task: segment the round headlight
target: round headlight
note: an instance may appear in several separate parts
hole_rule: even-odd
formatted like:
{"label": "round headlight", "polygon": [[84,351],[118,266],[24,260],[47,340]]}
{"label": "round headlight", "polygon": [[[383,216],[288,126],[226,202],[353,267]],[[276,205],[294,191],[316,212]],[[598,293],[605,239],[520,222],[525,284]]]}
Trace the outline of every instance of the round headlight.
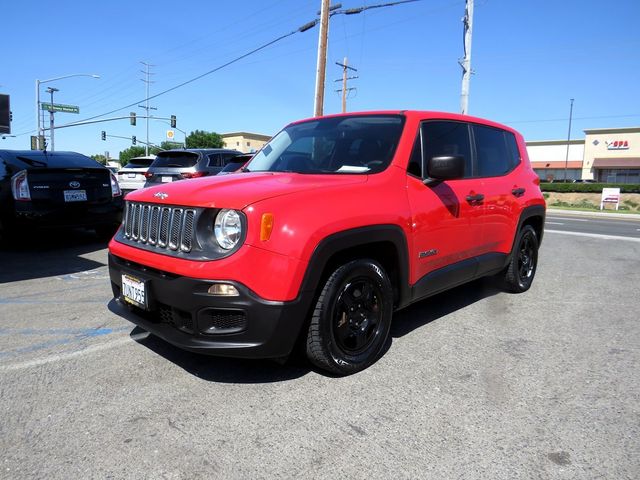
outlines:
{"label": "round headlight", "polygon": [[236,210],[222,209],[216,217],[214,225],[214,231],[217,242],[224,250],[229,250],[235,247],[239,241],[241,237],[242,228],[240,216]]}

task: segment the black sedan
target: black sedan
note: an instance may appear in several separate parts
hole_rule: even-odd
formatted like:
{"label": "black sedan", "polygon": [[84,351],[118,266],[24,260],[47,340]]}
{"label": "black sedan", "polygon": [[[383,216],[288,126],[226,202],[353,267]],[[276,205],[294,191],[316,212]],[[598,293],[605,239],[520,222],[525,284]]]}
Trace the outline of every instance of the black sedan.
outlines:
{"label": "black sedan", "polygon": [[89,157],[73,152],[61,152],[0,150],[0,240],[4,239],[26,227],[85,227],[95,229],[98,234],[103,237],[113,234],[121,220],[123,203],[122,196],[116,177],[108,169]]}

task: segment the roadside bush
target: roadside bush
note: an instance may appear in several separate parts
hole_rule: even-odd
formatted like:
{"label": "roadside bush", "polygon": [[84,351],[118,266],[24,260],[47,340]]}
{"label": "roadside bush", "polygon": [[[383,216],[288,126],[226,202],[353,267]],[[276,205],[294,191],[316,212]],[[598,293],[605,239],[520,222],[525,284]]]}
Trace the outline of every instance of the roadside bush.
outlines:
{"label": "roadside bush", "polygon": [[639,206],[640,206],[640,204],[631,200],[627,200],[623,201],[623,204],[627,205],[632,208],[635,209]]}
{"label": "roadside bush", "polygon": [[544,192],[575,193],[601,193],[603,188],[620,188],[622,193],[640,193],[640,184],[618,184],[596,183],[551,183],[543,182],[539,184],[541,189]]}

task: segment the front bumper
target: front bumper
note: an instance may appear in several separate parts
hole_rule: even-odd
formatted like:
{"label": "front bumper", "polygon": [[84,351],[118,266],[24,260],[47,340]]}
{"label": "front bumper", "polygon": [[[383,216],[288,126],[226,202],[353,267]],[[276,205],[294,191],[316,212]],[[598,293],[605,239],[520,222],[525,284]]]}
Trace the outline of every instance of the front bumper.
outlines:
{"label": "front bumper", "polygon": [[215,296],[208,293],[209,286],[218,282],[180,276],[149,268],[109,253],[109,271],[114,297],[124,304],[122,297],[122,275],[126,274],[144,281],[148,299],[148,310],[130,306],[131,315],[124,317],[140,327],[180,348],[199,353],[223,356],[251,358],[275,358],[287,356],[292,350],[307,316],[312,297],[303,293],[293,301],[279,302],[264,300],[241,283],[230,281],[222,282],[234,285],[240,296],[230,297]]}

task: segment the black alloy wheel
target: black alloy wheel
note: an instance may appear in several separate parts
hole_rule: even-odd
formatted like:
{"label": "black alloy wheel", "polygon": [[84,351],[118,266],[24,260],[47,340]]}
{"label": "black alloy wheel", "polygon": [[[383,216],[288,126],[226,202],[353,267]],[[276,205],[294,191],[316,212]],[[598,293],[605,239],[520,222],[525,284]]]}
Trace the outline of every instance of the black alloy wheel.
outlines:
{"label": "black alloy wheel", "polygon": [[521,293],[527,291],[531,286],[537,269],[538,253],[538,241],[536,233],[532,226],[526,224],[520,231],[512,253],[510,262],[504,274],[505,288],[509,291],[516,293]]}
{"label": "black alloy wheel", "polygon": [[393,307],[393,292],[389,278],[383,269],[376,261],[366,259],[352,261],[337,268],[325,283],[316,303],[307,335],[307,356],[312,363],[323,369],[339,375],[347,375],[363,370],[376,361],[384,349],[390,330]]}

